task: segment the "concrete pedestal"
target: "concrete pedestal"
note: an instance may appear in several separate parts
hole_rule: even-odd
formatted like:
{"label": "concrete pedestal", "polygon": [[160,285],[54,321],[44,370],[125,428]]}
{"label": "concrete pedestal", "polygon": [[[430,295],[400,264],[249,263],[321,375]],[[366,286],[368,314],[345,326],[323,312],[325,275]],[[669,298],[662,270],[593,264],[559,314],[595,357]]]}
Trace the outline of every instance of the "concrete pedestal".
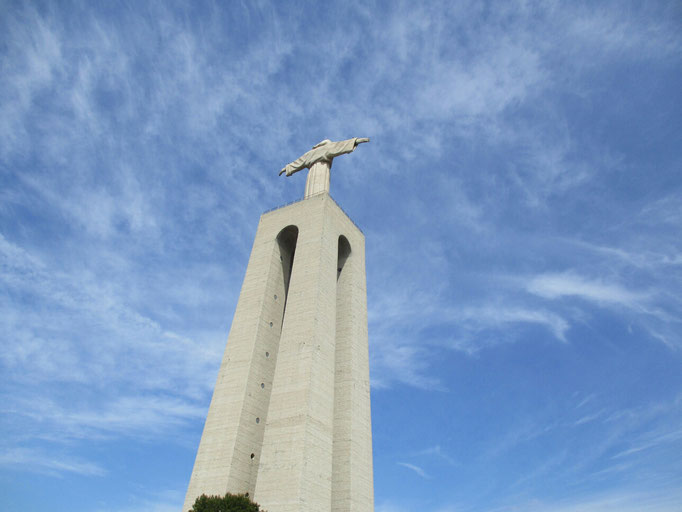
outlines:
{"label": "concrete pedestal", "polygon": [[326,192],[263,215],[260,221],[182,511],[187,512],[200,494],[247,493],[268,512],[373,511],[373,487],[364,236]]}

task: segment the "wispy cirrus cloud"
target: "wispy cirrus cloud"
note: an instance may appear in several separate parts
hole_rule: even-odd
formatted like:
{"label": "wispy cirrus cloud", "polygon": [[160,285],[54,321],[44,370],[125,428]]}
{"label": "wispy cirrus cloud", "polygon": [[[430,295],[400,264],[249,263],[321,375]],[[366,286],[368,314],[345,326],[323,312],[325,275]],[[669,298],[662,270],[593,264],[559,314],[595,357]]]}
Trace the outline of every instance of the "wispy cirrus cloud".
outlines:
{"label": "wispy cirrus cloud", "polygon": [[430,478],[428,474],[420,467],[413,464],[408,463],[404,462],[397,462],[398,465],[406,468],[412,471],[422,478],[426,479]]}
{"label": "wispy cirrus cloud", "polygon": [[611,486],[632,488],[638,486],[664,488],[673,484],[675,478],[659,472],[649,472],[640,475],[630,482],[633,467],[648,467],[651,461],[662,454],[675,452],[682,442],[679,417],[680,405],[679,397],[632,408],[619,408],[614,406],[611,400],[596,396],[587,401],[581,399],[573,409],[566,409],[561,415],[537,410],[531,415],[522,414],[508,426],[500,437],[490,442],[483,454],[483,460],[500,460],[507,456],[514,457],[523,446],[531,444],[558,447],[555,439],[567,437],[578,439],[587,432],[596,433],[589,447],[571,442],[561,444],[563,450],[555,449],[536,458],[532,463],[519,465],[515,473],[517,478],[513,487],[520,489],[534,488],[534,482],[558,480],[563,485],[579,488],[587,482],[598,481],[602,489]]}
{"label": "wispy cirrus cloud", "polygon": [[598,279],[592,280],[570,273],[546,274],[533,277],[527,286],[528,292],[550,299],[557,299],[565,297],[575,297],[600,303],[615,304],[632,307],[646,300],[649,294],[629,290],[618,284],[608,283]]}
{"label": "wispy cirrus cloud", "polygon": [[[455,305],[435,293],[431,296],[412,295],[404,298],[404,302],[396,302],[395,298],[371,306],[370,313],[371,350],[373,367],[372,380],[373,386],[380,388],[388,387],[393,380],[424,389],[445,389],[439,379],[428,373],[429,363],[438,351],[447,348],[473,354],[485,348],[517,340],[527,328],[540,327],[547,330],[557,340],[565,342],[570,323],[559,314],[551,312],[545,308],[521,307],[510,304],[514,300],[509,296],[509,303],[490,304],[477,306]],[[437,333],[424,335],[434,329]]]}
{"label": "wispy cirrus cloud", "polygon": [[440,445],[435,445],[415,452],[414,455],[417,456],[434,456],[446,462],[451,465],[457,465],[456,461],[449,455],[444,451]]}
{"label": "wispy cirrus cloud", "polygon": [[65,473],[73,473],[81,475],[100,477],[105,476],[107,472],[104,468],[97,464],[92,462],[67,456],[60,454],[41,452],[35,449],[31,449],[12,447],[7,447],[0,456],[0,466],[24,471],[41,473],[53,476],[59,476]]}
{"label": "wispy cirrus cloud", "polygon": [[131,504],[122,506],[106,507],[98,506],[95,512],[177,512],[178,507],[177,503],[181,502],[184,498],[184,493],[174,489],[160,491],[155,489],[144,493],[139,492],[128,500]]}
{"label": "wispy cirrus cloud", "polygon": [[99,440],[126,437],[146,440],[171,435],[173,431],[205,416],[206,407],[189,400],[170,395],[152,394],[127,394],[120,392],[115,397],[99,394],[100,403],[94,404],[89,400],[82,399],[76,403],[70,404],[61,403],[53,399],[38,396],[18,397],[10,401],[2,409],[5,414],[12,417],[15,425],[24,425],[18,434],[25,440],[32,438],[65,442],[82,439],[95,439]]}
{"label": "wispy cirrus cloud", "polygon": [[[43,261],[40,257],[17,246],[0,237],[0,257],[6,270],[1,279],[6,287],[6,294],[0,298],[6,306],[0,320],[6,333],[10,334],[0,355],[8,371],[17,378],[28,377],[34,382],[50,380],[83,382],[95,378],[103,384],[121,383],[132,380],[139,384],[142,378],[152,389],[169,379],[163,376],[171,367],[146,369],[141,375],[139,367],[150,353],[176,367],[176,380],[183,372],[186,379],[196,370],[209,362],[220,348],[218,344],[208,349],[191,339],[164,328],[161,324],[130,305],[130,300],[119,286],[113,283],[106,285],[97,281],[97,277],[90,272],[77,269],[65,271]],[[137,354],[139,362],[133,361],[121,369],[113,355],[125,352]],[[79,323],[80,337],[63,338],[74,321]],[[49,337],[63,341],[57,345],[50,342]],[[16,301],[20,297],[30,298],[29,302]],[[93,346],[89,341],[96,338],[100,344]],[[105,346],[109,351],[105,354],[101,352]],[[225,333],[216,333],[221,339]]]}
{"label": "wispy cirrus cloud", "polygon": [[536,511],[561,512],[674,512],[678,509],[679,497],[677,493],[661,495],[650,492],[624,491],[616,491],[576,497],[571,499],[551,501],[547,500],[533,500],[529,502],[510,505],[492,509],[496,512]]}
{"label": "wispy cirrus cloud", "polygon": [[[18,246],[0,235],[0,263],[3,267],[0,324],[4,336],[0,356],[0,366],[5,377],[0,394],[3,398],[3,451],[8,454],[2,461],[3,466],[52,475],[74,473],[93,476],[104,474],[105,469],[87,456],[70,454],[70,446],[84,440],[112,440],[124,438],[146,440],[174,435],[205,415],[206,405],[195,400],[210,391],[224,342],[225,329],[193,338],[174,331],[175,315],[141,310],[135,303],[145,301],[133,298],[123,283],[104,282],[89,269],[61,267],[34,251]],[[165,288],[168,300],[177,293],[187,305],[192,304],[200,310],[205,308],[205,295],[175,280]],[[82,390],[66,401],[59,389],[76,387]],[[44,443],[60,446],[59,456],[44,447]],[[74,324],[78,326],[77,335],[73,333]]]}
{"label": "wispy cirrus cloud", "polygon": [[406,512],[408,509],[394,503],[386,501],[376,504],[375,508],[376,512]]}
{"label": "wispy cirrus cloud", "polygon": [[[642,326],[652,336],[674,349],[680,346],[681,340],[676,328],[682,321],[678,315],[680,303],[673,295],[670,284],[662,284],[653,289],[638,287],[626,287],[619,283],[602,278],[588,278],[573,271],[568,272],[540,274],[530,278],[525,286],[529,293],[553,301],[576,299],[602,307],[613,308],[628,311],[632,322]],[[655,279],[659,279],[664,283],[667,264],[659,262]],[[674,280],[667,279],[675,289]],[[623,255],[617,253],[618,259]]]}

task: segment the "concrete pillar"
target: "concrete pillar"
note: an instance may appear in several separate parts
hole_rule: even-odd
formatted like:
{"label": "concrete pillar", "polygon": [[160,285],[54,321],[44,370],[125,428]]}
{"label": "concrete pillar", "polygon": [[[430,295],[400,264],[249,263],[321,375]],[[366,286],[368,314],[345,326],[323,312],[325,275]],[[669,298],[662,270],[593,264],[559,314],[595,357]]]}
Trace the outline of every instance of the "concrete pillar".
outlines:
{"label": "concrete pillar", "polygon": [[261,217],[183,508],[187,512],[199,494],[249,493],[267,512],[373,511],[372,459],[364,253],[364,236],[327,193],[323,193],[265,214]]}

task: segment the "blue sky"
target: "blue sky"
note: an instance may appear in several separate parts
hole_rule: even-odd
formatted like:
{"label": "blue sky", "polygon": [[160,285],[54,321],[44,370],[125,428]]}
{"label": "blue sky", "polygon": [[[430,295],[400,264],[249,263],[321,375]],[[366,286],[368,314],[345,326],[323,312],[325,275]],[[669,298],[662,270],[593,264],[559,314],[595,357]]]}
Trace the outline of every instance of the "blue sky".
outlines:
{"label": "blue sky", "polygon": [[262,211],[302,197],[305,176],[277,177],[278,170],[323,138],[371,137],[372,141],[334,163],[331,194],[366,233],[376,512],[535,512],[679,512],[682,495],[682,9],[679,2],[308,2],[0,2],[0,28],[0,507],[7,512],[33,510],[116,512],[180,510],[258,220]]}

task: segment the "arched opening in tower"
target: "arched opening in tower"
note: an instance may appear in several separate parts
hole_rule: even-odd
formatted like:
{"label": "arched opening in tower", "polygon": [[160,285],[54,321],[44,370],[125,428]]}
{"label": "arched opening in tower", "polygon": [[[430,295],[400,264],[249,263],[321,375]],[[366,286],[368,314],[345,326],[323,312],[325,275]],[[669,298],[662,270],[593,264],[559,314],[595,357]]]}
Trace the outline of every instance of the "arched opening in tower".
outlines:
{"label": "arched opening in tower", "polygon": [[350,244],[345,236],[339,236],[338,245],[337,271],[337,282],[341,276],[342,271],[347,259],[350,256],[351,250]]}
{"label": "arched opening in tower", "polygon": [[286,305],[288,294],[289,286],[295,253],[298,235],[298,228],[291,224],[282,230],[277,237],[278,246],[280,255],[280,259],[282,267],[282,273],[284,285],[283,309],[281,322],[283,322],[286,309]]}

